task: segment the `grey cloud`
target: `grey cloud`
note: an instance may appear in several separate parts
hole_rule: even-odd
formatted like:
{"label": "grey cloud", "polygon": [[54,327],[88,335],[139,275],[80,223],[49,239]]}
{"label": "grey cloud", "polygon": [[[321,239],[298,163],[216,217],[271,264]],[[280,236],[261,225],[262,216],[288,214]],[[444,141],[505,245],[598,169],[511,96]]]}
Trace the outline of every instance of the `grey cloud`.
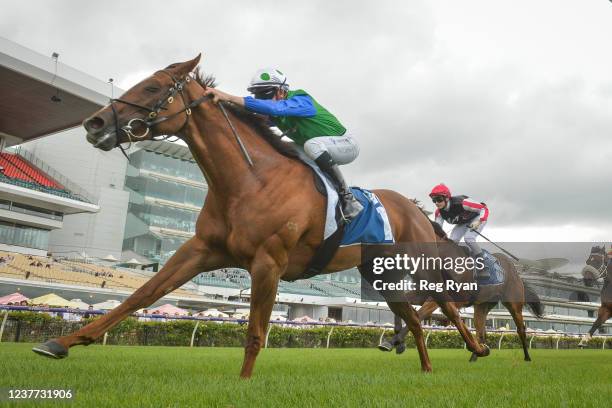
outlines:
{"label": "grey cloud", "polygon": [[222,89],[242,94],[253,70],[261,66],[276,65],[288,74],[292,85],[306,88],[355,132],[362,146],[360,158],[345,169],[354,184],[395,189],[408,196],[425,200],[432,185],[444,180],[455,191],[488,201],[492,212],[492,221],[501,226],[550,225],[565,223],[592,225],[612,224],[610,215],[612,158],[612,84],[587,77],[557,74],[545,81],[530,75],[530,60],[476,67],[442,46],[436,16],[426,1],[353,3],[348,1],[290,3],[277,1],[225,2],[180,1],[167,8],[166,3],[145,1],[90,3],[33,1],[5,4],[0,20],[0,35],[44,53],[61,52],[60,60],[104,80],[113,76],[117,81],[136,72],[153,70],[204,52],[203,69],[215,74]]}

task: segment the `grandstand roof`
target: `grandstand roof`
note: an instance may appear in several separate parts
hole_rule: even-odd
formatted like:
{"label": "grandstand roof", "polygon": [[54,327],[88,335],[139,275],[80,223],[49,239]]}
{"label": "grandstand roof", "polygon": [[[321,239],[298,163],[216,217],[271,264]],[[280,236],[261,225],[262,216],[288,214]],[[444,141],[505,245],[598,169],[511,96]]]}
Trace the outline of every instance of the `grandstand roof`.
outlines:
{"label": "grandstand roof", "polygon": [[194,161],[193,157],[188,147],[182,144],[165,141],[146,140],[137,143],[137,146],[145,150],[162,154],[173,157],[179,159],[185,160],[189,160]]}
{"label": "grandstand roof", "polygon": [[[0,82],[3,96],[0,100],[0,135],[6,139],[8,146],[18,144],[73,127],[79,126],[84,118],[108,103],[110,88],[108,84],[59,62],[56,69],[56,62],[52,57],[43,55],[0,37]],[[58,95],[60,101],[54,102],[51,98]]]}

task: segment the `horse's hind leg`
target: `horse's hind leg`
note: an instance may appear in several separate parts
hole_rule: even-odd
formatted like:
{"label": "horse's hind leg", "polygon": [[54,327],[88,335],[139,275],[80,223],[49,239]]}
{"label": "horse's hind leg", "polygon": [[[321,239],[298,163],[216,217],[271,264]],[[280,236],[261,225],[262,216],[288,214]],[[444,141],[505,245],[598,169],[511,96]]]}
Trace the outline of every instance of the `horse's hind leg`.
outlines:
{"label": "horse's hind leg", "polygon": [[[485,344],[486,340],[486,331],[485,327],[486,323],[486,315],[490,309],[487,304],[475,304],[474,307],[474,326],[476,330],[476,334],[479,342]],[[472,362],[476,362],[478,357],[477,353],[473,353],[469,361]]]}
{"label": "horse's hind leg", "polygon": [[509,310],[517,327],[517,332],[521,341],[524,353],[524,361],[532,361],[529,354],[526,336],[526,329],[523,317],[522,311],[524,303],[522,302],[503,302],[504,306]]}
{"label": "horse's hind leg", "polygon": [[413,334],[415,338],[415,343],[419,354],[422,372],[432,372],[432,367],[425,344],[423,333],[418,315],[415,309],[408,303],[404,302],[400,303],[396,302],[387,302],[391,310],[397,315],[401,316],[406,323],[408,328]]}
{"label": "horse's hind leg", "polygon": [[379,350],[383,351],[388,352],[392,351],[395,346],[397,346],[396,353],[401,354],[405,349],[404,336],[401,336],[402,330],[402,321],[401,317],[394,313],[394,336],[389,340],[383,340],[378,346]]}
{"label": "horse's hind leg", "polygon": [[150,305],[160,298],[178,288],[195,276],[202,272],[215,269],[221,265],[222,257],[212,254],[204,242],[194,237],[181,246],[160,271],[116,308],[73,333],[69,335],[54,339],[33,348],[33,351],[45,356],[57,358],[67,357],[69,347],[81,344],[87,345],[93,342],[132,313],[139,309]]}

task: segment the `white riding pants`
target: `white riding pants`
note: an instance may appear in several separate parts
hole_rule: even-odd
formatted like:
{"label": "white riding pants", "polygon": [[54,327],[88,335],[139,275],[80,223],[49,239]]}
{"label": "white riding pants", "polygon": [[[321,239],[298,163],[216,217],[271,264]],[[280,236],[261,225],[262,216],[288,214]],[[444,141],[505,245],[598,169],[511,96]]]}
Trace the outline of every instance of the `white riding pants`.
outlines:
{"label": "white riding pants", "polygon": [[[454,227],[450,235],[450,239],[458,243],[463,238],[466,244],[470,249],[472,251],[472,255],[476,255],[481,254],[482,250],[476,242],[477,235],[476,232],[469,228],[472,221],[467,224],[459,224]],[[485,226],[486,222],[482,222],[477,231],[481,232]]]}
{"label": "white riding pants", "polygon": [[304,150],[307,156],[313,160],[316,160],[323,152],[327,151],[331,156],[334,162],[339,165],[342,165],[350,163],[356,159],[359,154],[359,146],[355,138],[347,132],[342,136],[322,136],[313,138],[307,141],[304,145]]}

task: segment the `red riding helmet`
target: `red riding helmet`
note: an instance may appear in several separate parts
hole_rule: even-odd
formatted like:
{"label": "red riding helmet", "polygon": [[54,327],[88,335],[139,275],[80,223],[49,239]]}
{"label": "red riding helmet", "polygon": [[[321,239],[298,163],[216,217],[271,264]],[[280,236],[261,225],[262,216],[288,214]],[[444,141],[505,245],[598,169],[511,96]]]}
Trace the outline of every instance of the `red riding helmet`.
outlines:
{"label": "red riding helmet", "polygon": [[430,197],[439,196],[443,196],[447,198],[448,200],[451,196],[451,193],[448,187],[445,185],[441,183],[441,184],[436,185],[431,191],[429,195]]}

